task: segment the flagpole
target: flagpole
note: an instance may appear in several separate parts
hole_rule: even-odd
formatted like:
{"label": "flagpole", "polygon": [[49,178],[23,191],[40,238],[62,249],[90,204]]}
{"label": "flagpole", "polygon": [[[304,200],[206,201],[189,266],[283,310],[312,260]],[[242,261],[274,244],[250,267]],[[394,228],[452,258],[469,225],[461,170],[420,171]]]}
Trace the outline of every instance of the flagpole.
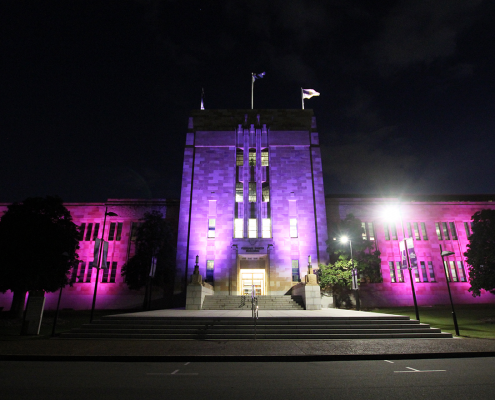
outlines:
{"label": "flagpole", "polygon": [[302,106],[303,111],[304,109],[304,98],[303,93],[303,89],[301,86],[301,92]]}
{"label": "flagpole", "polygon": [[252,82],[251,99],[251,109],[253,109],[254,101],[253,102],[254,92],[254,73],[252,73]]}

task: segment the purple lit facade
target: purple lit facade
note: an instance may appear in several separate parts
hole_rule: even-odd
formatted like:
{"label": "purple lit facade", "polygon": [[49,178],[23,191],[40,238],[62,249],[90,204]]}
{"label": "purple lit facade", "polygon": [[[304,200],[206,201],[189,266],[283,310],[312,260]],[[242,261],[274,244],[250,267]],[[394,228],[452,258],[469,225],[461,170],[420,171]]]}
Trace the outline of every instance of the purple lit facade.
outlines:
{"label": "purple lit facade", "polygon": [[[475,299],[468,291],[468,269],[463,254],[468,243],[471,215],[482,209],[494,209],[493,196],[422,196],[399,199],[360,196],[338,197],[324,195],[322,164],[315,118],[311,110],[198,110],[191,113],[186,136],[181,194],[180,200],[109,200],[105,203],[66,203],[76,224],[81,226],[83,231],[79,254],[81,262],[71,273],[74,285],[63,290],[61,308],[90,309],[96,276],[96,268],[91,268],[95,238],[101,236],[105,207],[119,216],[107,218],[104,238],[109,241],[109,269],[100,272],[96,307],[109,309],[140,308],[145,291],[129,291],[121,275],[121,268],[134,253],[134,231],[139,220],[147,211],[158,210],[167,218],[178,224],[177,265],[175,293],[184,295],[198,256],[199,273],[213,288],[215,295],[242,295],[250,292],[253,284],[258,295],[282,295],[290,293],[291,288],[300,281],[304,282],[310,255],[313,270],[320,263],[329,262],[326,247],[328,229],[350,213],[363,221],[366,233],[381,253],[382,284],[361,282],[361,299],[364,307],[413,305],[408,272],[400,269],[399,243],[403,238],[403,226],[407,237],[412,237],[418,260],[418,269],[412,273],[419,305],[448,304],[446,273],[440,257],[439,245],[456,255],[446,258],[454,303],[494,303],[495,296],[485,293]],[[12,293],[0,294],[0,306],[7,310],[11,305]],[[57,292],[47,294],[46,309],[56,308]],[[390,205],[400,209],[402,220],[392,221],[389,214]],[[0,214],[6,210],[7,204],[1,204]]]}

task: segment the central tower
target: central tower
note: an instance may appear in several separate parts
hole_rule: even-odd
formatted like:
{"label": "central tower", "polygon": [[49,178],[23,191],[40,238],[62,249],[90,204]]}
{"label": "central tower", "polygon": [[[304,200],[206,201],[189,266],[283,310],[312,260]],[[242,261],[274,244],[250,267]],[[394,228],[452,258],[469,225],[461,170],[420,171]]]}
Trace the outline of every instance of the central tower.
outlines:
{"label": "central tower", "polygon": [[214,288],[216,294],[242,295],[250,293],[254,284],[256,294],[286,294],[307,272],[307,258],[311,255],[315,269],[319,262],[327,262],[326,246],[327,234],[321,158],[316,123],[312,110],[194,110],[189,120],[184,159],[180,212],[177,260],[177,290],[183,291],[194,269],[197,255],[200,273]]}

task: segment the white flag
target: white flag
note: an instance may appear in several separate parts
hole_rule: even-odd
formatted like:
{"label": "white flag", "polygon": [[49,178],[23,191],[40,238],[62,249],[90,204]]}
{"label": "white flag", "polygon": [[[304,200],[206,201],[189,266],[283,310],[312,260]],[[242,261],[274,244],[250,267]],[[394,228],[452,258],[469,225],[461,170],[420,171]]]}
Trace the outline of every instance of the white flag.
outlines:
{"label": "white flag", "polygon": [[303,99],[308,99],[314,96],[318,96],[321,94],[313,89],[303,89]]}

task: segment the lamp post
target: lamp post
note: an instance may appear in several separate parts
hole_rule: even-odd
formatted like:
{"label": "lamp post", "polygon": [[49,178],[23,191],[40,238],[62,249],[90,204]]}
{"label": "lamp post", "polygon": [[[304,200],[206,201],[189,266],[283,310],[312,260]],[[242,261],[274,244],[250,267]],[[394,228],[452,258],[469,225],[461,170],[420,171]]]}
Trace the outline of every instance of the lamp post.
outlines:
{"label": "lamp post", "polygon": [[440,250],[442,261],[442,263],[444,267],[449,296],[452,312],[453,321],[456,335],[460,336],[457,320],[451,293],[449,281],[448,268],[446,268],[444,258],[455,254],[454,252],[450,251],[442,251],[442,247],[440,244]]}
{"label": "lamp post", "polygon": [[349,242],[350,248],[350,252],[351,262],[352,272],[353,286],[355,286],[354,293],[355,291],[356,306],[356,310],[360,312],[360,303],[359,290],[357,276],[357,270],[354,266],[353,258],[352,253],[352,241],[346,236],[344,236],[340,238],[341,243],[345,243]]}
{"label": "lamp post", "polygon": [[107,212],[108,207],[106,207],[105,210],[103,227],[102,232],[102,236],[101,241],[99,247],[97,265],[97,271],[95,285],[94,293],[91,312],[90,317],[90,323],[92,322],[94,313],[96,299],[99,274],[101,259],[103,249],[104,245],[104,234],[106,221],[106,217],[109,216],[118,216],[116,213],[112,212]]}

